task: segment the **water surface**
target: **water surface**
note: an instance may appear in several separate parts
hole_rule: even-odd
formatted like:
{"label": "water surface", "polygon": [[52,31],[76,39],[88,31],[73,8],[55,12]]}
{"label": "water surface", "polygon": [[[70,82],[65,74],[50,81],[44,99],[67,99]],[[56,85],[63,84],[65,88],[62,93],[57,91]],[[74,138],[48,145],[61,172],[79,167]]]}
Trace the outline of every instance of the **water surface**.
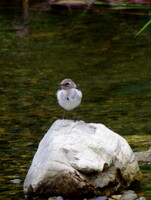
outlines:
{"label": "water surface", "polygon": [[[56,83],[67,77],[73,79],[78,85],[83,93],[83,99],[81,104],[77,111],[77,117],[87,122],[96,122],[104,124],[114,131],[125,137],[134,137],[138,138],[131,143],[132,148],[136,151],[145,150],[150,146],[151,139],[150,135],[151,131],[150,119],[151,115],[150,105],[151,95],[151,28],[149,27],[138,37],[135,36],[142,26],[149,20],[147,15],[127,15],[119,12],[115,13],[106,12],[101,9],[100,10],[90,11],[85,10],[76,12],[52,12],[28,11],[28,13],[24,13],[13,10],[6,10],[1,12],[0,17],[0,25],[1,29],[0,34],[1,42],[0,53],[1,57],[0,61],[1,71],[1,107],[2,117],[1,121],[2,125],[0,130],[1,136],[1,188],[1,193],[0,198],[9,200],[13,199],[18,200],[24,199],[24,195],[22,190],[22,186],[24,179],[40,140],[55,120],[62,117],[63,111],[58,105],[55,96],[57,89]],[[149,179],[151,175],[150,166],[141,166],[144,176],[141,192],[148,200],[151,199],[151,185]],[[16,184],[11,181],[18,178],[22,183]],[[72,110],[68,115],[69,118],[73,116]]]}

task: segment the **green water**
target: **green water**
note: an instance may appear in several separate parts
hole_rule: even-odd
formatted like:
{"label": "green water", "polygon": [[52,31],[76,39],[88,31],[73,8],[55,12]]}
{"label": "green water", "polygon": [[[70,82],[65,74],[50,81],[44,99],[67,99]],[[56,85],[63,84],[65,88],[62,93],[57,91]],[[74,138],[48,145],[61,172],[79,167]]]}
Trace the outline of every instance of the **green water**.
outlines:
{"label": "green water", "polygon": [[[100,11],[62,12],[49,12],[29,11],[28,15],[23,16],[22,12],[18,12],[13,10],[5,10],[0,13],[0,38],[1,42],[0,49],[1,83],[1,113],[2,113],[0,134],[1,150],[1,168],[0,189],[1,187],[0,199],[7,200],[21,200],[25,198],[22,189],[24,179],[38,144],[47,130],[55,120],[62,117],[63,111],[58,105],[55,96],[57,89],[56,83],[67,77],[73,79],[78,85],[83,93],[83,99],[81,104],[77,111],[78,118],[88,122],[98,122],[104,124],[114,131],[125,137],[136,136],[138,138],[131,143],[132,148],[136,151],[149,149],[151,139],[151,125],[150,121],[151,113],[150,107],[151,97],[151,26],[146,29],[137,39],[135,35],[148,20],[148,16],[144,16],[126,15],[118,13],[112,13]],[[151,184],[149,179],[151,176],[151,166],[141,166],[144,175],[141,192],[148,200],[151,199]],[[10,181],[16,179],[21,179],[21,184],[15,184]],[[72,110],[68,116],[72,118]]]}

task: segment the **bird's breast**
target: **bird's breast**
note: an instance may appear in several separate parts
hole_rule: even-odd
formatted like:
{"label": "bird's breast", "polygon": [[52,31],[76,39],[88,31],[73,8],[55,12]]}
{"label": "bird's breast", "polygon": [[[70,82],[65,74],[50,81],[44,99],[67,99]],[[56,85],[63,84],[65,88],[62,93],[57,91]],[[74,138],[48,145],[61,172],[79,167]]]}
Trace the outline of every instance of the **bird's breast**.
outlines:
{"label": "bird's breast", "polygon": [[65,90],[62,89],[58,91],[57,94],[57,98],[60,105],[67,110],[71,110],[78,106],[79,105],[81,101],[82,95],[81,91],[77,90],[79,89],[75,89]]}

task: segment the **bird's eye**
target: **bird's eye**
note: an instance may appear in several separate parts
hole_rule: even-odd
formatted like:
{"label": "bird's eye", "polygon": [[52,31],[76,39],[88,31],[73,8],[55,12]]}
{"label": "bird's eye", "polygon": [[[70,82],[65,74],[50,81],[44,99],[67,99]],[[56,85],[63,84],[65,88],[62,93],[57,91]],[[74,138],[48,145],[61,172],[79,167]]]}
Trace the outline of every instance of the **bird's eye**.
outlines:
{"label": "bird's eye", "polygon": [[69,82],[68,81],[65,85],[66,87],[69,86]]}

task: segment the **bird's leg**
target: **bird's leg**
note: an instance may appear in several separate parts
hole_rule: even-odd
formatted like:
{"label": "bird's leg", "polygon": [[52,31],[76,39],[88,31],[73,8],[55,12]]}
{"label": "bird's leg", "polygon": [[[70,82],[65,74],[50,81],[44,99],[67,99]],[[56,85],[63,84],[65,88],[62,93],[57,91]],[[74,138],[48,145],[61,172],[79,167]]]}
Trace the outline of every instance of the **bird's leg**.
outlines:
{"label": "bird's leg", "polygon": [[74,117],[73,118],[74,122],[79,121],[79,120],[76,116],[77,111],[76,113],[76,111],[78,110],[74,109]]}
{"label": "bird's leg", "polygon": [[67,110],[64,109],[63,118],[64,119],[66,119],[66,116]]}

